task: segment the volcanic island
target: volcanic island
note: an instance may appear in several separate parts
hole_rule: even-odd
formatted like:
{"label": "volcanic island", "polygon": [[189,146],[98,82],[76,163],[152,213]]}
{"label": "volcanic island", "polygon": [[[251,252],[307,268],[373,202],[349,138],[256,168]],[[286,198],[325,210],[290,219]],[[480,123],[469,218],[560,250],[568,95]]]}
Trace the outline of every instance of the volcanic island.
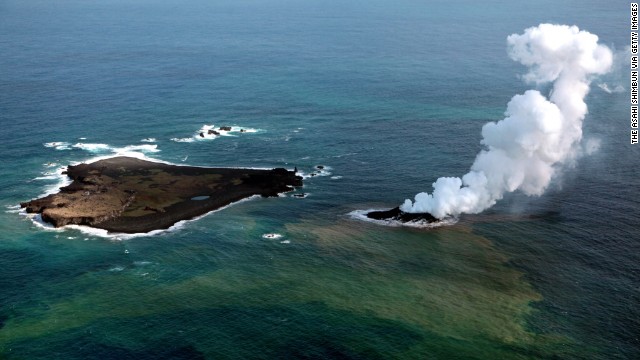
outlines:
{"label": "volcanic island", "polygon": [[145,233],[153,230],[169,228],[178,221],[190,219],[252,196],[273,197],[303,185],[302,178],[293,171],[282,168],[267,170],[239,168],[213,168],[173,165],[120,156],[67,167],[66,175],[73,180],[71,184],[60,188],[60,192],[20,204],[29,213],[41,213],[42,220],[57,227],[73,224],[84,225],[117,233]]}
{"label": "volcanic island", "polygon": [[404,212],[398,207],[389,210],[371,211],[365,215],[369,218],[375,220],[396,221],[402,223],[433,223],[439,221],[439,220],[429,213],[412,213]]}

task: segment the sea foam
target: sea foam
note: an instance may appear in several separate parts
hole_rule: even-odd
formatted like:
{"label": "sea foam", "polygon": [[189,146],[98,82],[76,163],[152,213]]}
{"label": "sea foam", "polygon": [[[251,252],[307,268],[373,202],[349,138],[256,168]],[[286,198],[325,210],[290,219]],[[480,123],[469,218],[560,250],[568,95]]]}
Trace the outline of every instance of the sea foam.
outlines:
{"label": "sea foam", "polygon": [[[231,126],[231,130],[223,130],[216,126],[212,124],[213,125],[204,125],[190,137],[180,138],[172,138],[171,140],[175,142],[184,142],[188,143],[197,141],[208,140],[212,140],[224,136],[238,136],[239,134],[252,133],[257,133],[265,130],[244,127],[236,126]],[[213,134],[214,130],[217,134]]]}
{"label": "sea foam", "polygon": [[307,179],[315,177],[320,177],[331,176],[332,174],[331,170],[334,170],[329,166],[328,166],[319,165],[315,166],[314,170],[307,172],[303,170],[300,170],[296,173],[304,179]]}
{"label": "sea foam", "polygon": [[262,235],[262,238],[267,239],[279,239],[283,237],[283,235],[282,234],[274,233],[267,233]]}
{"label": "sea foam", "polygon": [[54,148],[57,150],[70,150],[71,148],[71,144],[67,142],[49,142],[42,144],[46,147],[50,148]]}
{"label": "sea foam", "polygon": [[[96,154],[111,153],[117,153],[115,154],[126,152],[137,151],[145,153],[152,153],[159,152],[158,146],[155,144],[151,144],[131,145],[123,147],[114,147],[104,143],[86,143],[80,142],[72,145],[67,142],[50,142],[42,144],[46,147],[58,150],[71,150],[76,149],[85,151]],[[143,139],[143,141],[147,140],[151,140],[155,141],[155,139]]]}

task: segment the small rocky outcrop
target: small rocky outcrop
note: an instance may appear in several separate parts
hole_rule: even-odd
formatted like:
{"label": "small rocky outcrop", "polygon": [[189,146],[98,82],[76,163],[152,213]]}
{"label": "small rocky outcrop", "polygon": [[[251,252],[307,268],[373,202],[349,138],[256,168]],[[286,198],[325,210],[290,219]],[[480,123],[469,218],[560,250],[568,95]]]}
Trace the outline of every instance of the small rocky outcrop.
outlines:
{"label": "small rocky outcrop", "polygon": [[379,211],[373,211],[369,212],[366,216],[371,219],[378,220],[387,220],[403,222],[426,222],[430,223],[440,221],[432,215],[428,213],[409,213],[401,211],[399,207],[397,207],[389,210]]}

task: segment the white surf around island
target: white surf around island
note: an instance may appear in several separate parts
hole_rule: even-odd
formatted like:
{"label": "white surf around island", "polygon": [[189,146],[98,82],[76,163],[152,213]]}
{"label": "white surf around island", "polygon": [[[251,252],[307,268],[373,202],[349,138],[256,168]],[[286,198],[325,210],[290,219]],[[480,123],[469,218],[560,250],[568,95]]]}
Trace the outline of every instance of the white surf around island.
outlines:
{"label": "white surf around island", "polygon": [[[266,233],[261,236],[263,239],[272,240],[279,240],[283,238],[285,236],[284,235],[277,233]],[[281,244],[289,244],[292,242],[290,241],[291,240],[285,239],[278,242]]]}
{"label": "white surf around island", "polygon": [[[178,164],[148,156],[160,152],[157,144],[149,144],[156,141],[155,137],[140,140],[148,143],[118,147],[103,143],[77,143],[73,145],[69,142],[55,142],[43,143],[45,147],[62,151],[75,149],[84,151],[94,155],[82,161],[70,161],[69,165],[77,165],[83,163],[89,164],[102,160],[123,156],[174,166],[184,166],[191,167],[196,166],[206,168],[217,168],[270,170],[274,167],[236,167],[206,166]],[[27,214],[25,210],[16,205],[7,208],[6,212],[17,213],[30,219],[35,226],[43,230],[61,232],[71,230],[77,230],[87,235],[119,241],[138,237],[153,236],[177,231],[189,222],[198,220],[212,213],[223,210],[236,204],[260,198],[260,195],[253,195],[193,218],[179,221],[167,229],[159,229],[144,233],[110,233],[106,230],[82,225],[68,225],[57,228],[50,224],[43,221],[39,214]],[[60,188],[71,184],[72,180],[65,174],[67,166],[61,166],[57,163],[50,162],[42,165],[46,168],[41,175],[31,181],[56,181],[45,186],[44,192],[35,198],[44,197],[59,192]],[[296,174],[306,179],[317,177],[331,176],[332,167],[324,165],[317,165],[308,171],[297,171]],[[255,133],[263,130],[233,126],[230,131],[226,131],[224,136],[235,136],[228,133],[244,131],[243,133]],[[310,194],[306,193],[295,193],[288,195],[286,191],[277,195],[281,197],[293,196],[291,197],[305,198]],[[201,130],[214,129],[213,125],[205,125]],[[281,242],[289,243],[288,239]],[[50,169],[55,166],[54,172]]]}
{"label": "white surf around island", "polygon": [[[143,233],[119,233],[115,232],[111,233],[106,230],[83,225],[68,225],[56,228],[51,224],[43,221],[40,214],[29,214],[23,209],[12,205],[7,211],[15,212],[30,219],[35,226],[43,230],[48,231],[62,232],[72,230],[76,230],[86,235],[118,241],[127,240],[139,237],[154,236],[175,232],[192,222],[199,220],[211,214],[228,208],[237,204],[254,200],[261,198],[260,194],[252,196],[242,199],[206,213],[190,219],[181,220],[166,229],[158,229]],[[66,186],[72,182],[68,177],[60,172],[61,179],[58,183],[47,187],[47,192],[39,197],[57,193],[60,187]],[[158,162],[173,165],[173,164],[155,159],[151,159],[142,154],[127,154],[143,160]],[[98,158],[94,158],[89,161],[85,161],[82,163],[91,163],[100,160],[114,157],[119,155],[113,156],[103,156]]]}
{"label": "white surf around island", "polygon": [[402,222],[397,220],[384,220],[372,219],[367,216],[368,213],[376,211],[385,211],[389,209],[369,209],[367,210],[355,210],[347,214],[350,218],[379,225],[391,227],[406,227],[428,229],[436,228],[444,226],[450,226],[457,223],[459,219],[458,218],[450,217],[434,222],[428,222],[424,220]]}
{"label": "white surf around island", "polygon": [[5,213],[20,213],[22,210],[20,206],[21,205],[8,205],[4,207],[6,208]]}
{"label": "white surf around island", "polygon": [[131,152],[154,153],[159,152],[158,145],[153,144],[130,145],[122,147],[113,147],[107,144],[99,143],[77,143],[71,146],[74,148],[84,150],[95,154],[106,153],[110,152],[113,153],[126,153]]}
{"label": "white surf around island", "polygon": [[278,233],[266,233],[262,235],[262,238],[267,239],[271,239],[275,240],[279,239],[283,237],[283,235]]}
{"label": "white surf around island", "polygon": [[[148,157],[147,154],[160,152],[157,145],[153,144],[130,145],[122,147],[114,147],[107,144],[99,143],[77,143],[73,145],[67,142],[51,142],[42,144],[48,148],[53,148],[56,150],[68,150],[79,149],[98,156],[94,156],[82,161],[71,161],[69,165],[77,165],[81,163],[92,163],[97,161],[114,157],[123,156],[131,157],[139,159],[173,165],[172,163]],[[45,185],[44,192],[38,196],[38,198],[57,193],[61,187],[67,186],[71,184],[71,179],[65,175],[67,169],[66,165],[62,166],[55,162],[43,163],[44,169],[40,176],[33,178],[32,181],[53,181],[53,183]],[[51,168],[55,168],[52,172]]]}
{"label": "white surf around island", "polygon": [[[73,144],[69,142],[49,142],[42,144],[48,148],[53,148],[60,151],[67,151],[77,149],[97,154],[102,153],[120,153],[135,152],[152,153],[159,152],[158,145],[154,144],[150,144],[130,145],[122,147],[114,147],[104,143],[86,143],[80,142]],[[148,139],[143,139],[142,141],[150,140]]]}
{"label": "white surf around island", "polygon": [[[69,161],[68,165],[77,165],[83,163],[88,164],[103,160],[121,156],[136,158],[142,160],[181,167],[221,168],[234,169],[270,170],[279,167],[285,167],[286,163],[282,165],[276,164],[269,167],[247,167],[193,165],[172,162],[148,156],[160,152],[157,144],[147,144],[129,145],[121,147],[113,146],[102,143],[79,143],[72,145],[65,142],[52,142],[43,144],[46,147],[58,150],[55,144],[69,144],[70,148],[65,150],[81,149],[95,156],[78,161]],[[42,171],[42,181],[46,176],[48,180],[52,179],[67,178],[62,172],[66,170],[67,165],[58,166],[60,164],[53,162],[45,163],[46,168],[57,167],[54,174],[50,171]],[[316,168],[308,173],[304,171],[299,171],[295,174],[307,178],[318,176],[329,176],[331,167],[325,165],[324,170],[320,170]],[[180,160],[185,162],[188,158],[188,155]],[[310,176],[313,172],[317,175]]]}
{"label": "white surf around island", "polygon": [[331,176],[332,174],[331,170],[333,170],[333,168],[329,166],[323,165],[316,165],[313,170],[309,171],[300,170],[296,173],[304,179],[309,179],[315,177],[322,177]]}
{"label": "white surf around island", "polygon": [[49,148],[53,148],[57,150],[71,150],[71,143],[67,142],[50,142],[42,144],[44,145],[44,146]]}
{"label": "white surf around island", "polygon": [[67,169],[66,167],[58,167],[55,172],[54,178],[49,178],[46,180],[56,180],[55,183],[46,186],[43,194],[38,197],[46,196],[57,193],[61,187],[69,186],[73,182],[65,173]]}
{"label": "white surf around island", "polygon": [[232,137],[244,134],[252,134],[262,132],[265,130],[238,126],[218,126],[211,124],[213,125],[204,125],[191,136],[182,138],[175,137],[170,139],[171,141],[188,143],[206,140],[211,140],[227,136]]}
{"label": "white surf around island", "polygon": [[[159,229],[144,233],[110,233],[106,230],[82,225],[68,225],[57,228],[50,224],[43,221],[40,214],[29,214],[18,205],[8,206],[6,212],[16,213],[29,219],[36,227],[46,231],[62,232],[72,230],[77,230],[86,235],[118,241],[147,236],[154,236],[174,232],[180,229],[190,222],[198,220],[211,214],[237,204],[261,198],[261,195],[254,195],[192,218],[179,221],[166,229]],[[130,157],[153,162],[175,166],[181,166],[192,167],[197,165],[178,164],[147,156],[160,151],[155,144],[132,145],[121,147],[115,147],[105,144],[79,143],[71,146],[68,142],[53,142],[44,144],[45,147],[60,150],[80,149],[98,156],[94,156],[81,161],[72,161],[69,165],[77,165],[83,163],[89,164],[102,160],[122,156]],[[72,180],[65,174],[68,166],[60,166],[56,163],[46,163],[42,175],[31,180],[36,181],[56,181],[45,186],[44,192],[35,198],[44,197],[59,192],[60,188],[71,184]],[[217,167],[199,166],[205,168],[217,168],[271,170],[271,167]],[[55,171],[51,171],[51,167],[56,167]],[[284,192],[279,196],[286,196]],[[64,149],[57,147],[65,147]]]}

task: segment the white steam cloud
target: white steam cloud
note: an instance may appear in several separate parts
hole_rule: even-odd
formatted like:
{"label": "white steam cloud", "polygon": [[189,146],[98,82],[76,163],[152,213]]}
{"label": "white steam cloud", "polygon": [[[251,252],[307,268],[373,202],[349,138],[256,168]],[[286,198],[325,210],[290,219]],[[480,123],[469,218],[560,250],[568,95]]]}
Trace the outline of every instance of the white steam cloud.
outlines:
{"label": "white steam cloud", "polygon": [[436,180],[432,194],[422,192],[416,195],[414,201],[407,199],[399,208],[405,212],[422,213],[427,212],[440,219],[465,213],[478,213],[494,205],[505,193],[520,190],[528,195],[542,195],[561,165],[575,158],[579,152],[582,135],[582,122],[588,111],[584,99],[588,92],[591,76],[608,72],[612,64],[612,52],[605,46],[598,44],[598,37],[575,26],[543,24],[525,30],[523,34],[512,34],[507,39],[509,57],[531,68],[524,77],[525,81],[539,84],[553,82],[553,88],[548,99],[537,90],[530,90],[521,95],[515,95],[508,104],[504,120],[485,124],[482,129],[482,144],[486,146],[477,156],[469,172],[461,177],[443,177]]}

